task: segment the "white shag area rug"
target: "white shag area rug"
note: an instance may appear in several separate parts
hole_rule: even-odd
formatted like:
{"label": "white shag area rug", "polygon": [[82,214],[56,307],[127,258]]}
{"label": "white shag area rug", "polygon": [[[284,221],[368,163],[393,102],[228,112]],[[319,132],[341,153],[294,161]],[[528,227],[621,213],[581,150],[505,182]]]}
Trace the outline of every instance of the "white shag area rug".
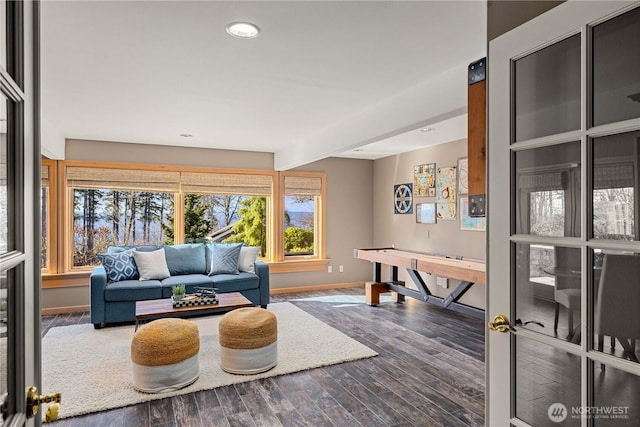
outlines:
{"label": "white shag area rug", "polygon": [[216,315],[191,319],[198,324],[200,335],[200,376],[193,384],[177,391],[155,394],[144,394],[133,389],[130,347],[135,326],[107,327],[96,331],[92,324],[55,327],[48,331],[42,342],[42,354],[43,390],[60,391],[62,395],[59,418],[63,418],[125,406],[162,398],[279,375],[375,356],[376,352],[328,325],[290,303],[269,304],[268,309],[278,317],[278,365],[265,373],[253,375],[235,375],[224,372],[219,365],[218,323],[222,316]]}

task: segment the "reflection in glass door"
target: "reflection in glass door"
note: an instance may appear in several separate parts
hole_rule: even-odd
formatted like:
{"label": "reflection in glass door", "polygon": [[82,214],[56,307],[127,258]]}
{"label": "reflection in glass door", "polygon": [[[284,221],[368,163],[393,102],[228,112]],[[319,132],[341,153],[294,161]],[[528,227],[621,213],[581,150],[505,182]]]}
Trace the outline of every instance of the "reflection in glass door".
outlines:
{"label": "reflection in glass door", "polygon": [[[516,279],[512,286],[512,293],[516,299],[514,318],[517,326],[576,345],[580,345],[581,281],[580,249],[557,245],[557,241],[582,236],[579,212],[581,188],[580,171],[581,143],[579,139],[566,142],[554,141],[555,135],[580,129],[580,57],[581,34],[575,34],[513,61],[514,98],[513,123],[516,130],[513,144],[524,143],[535,138],[546,137],[553,143],[534,148],[515,149],[524,144],[515,145],[512,160],[512,172],[515,185],[514,201],[516,206],[515,231],[524,237],[513,241],[516,263]],[[580,406],[580,359],[556,350],[554,345],[544,344],[525,336],[517,336],[513,342],[513,352],[516,360],[513,380],[518,398],[514,403],[514,416],[534,426],[548,423],[547,409],[556,402],[562,402],[566,406]],[[549,240],[537,245],[527,244],[528,236],[538,236]],[[575,419],[567,424],[579,426],[581,420]]]}
{"label": "reflection in glass door", "polygon": [[[567,2],[489,45],[489,278],[489,319],[498,314],[508,314],[511,327],[508,339],[489,334],[489,424],[494,425],[640,426],[640,227],[638,215],[640,208],[640,3],[632,3],[620,10],[621,4]],[[490,404],[502,386],[510,389],[511,403],[508,412]],[[509,352],[510,371],[504,376],[504,363],[500,363],[501,352]],[[497,207],[510,206],[508,214]],[[508,170],[499,169],[508,162]]]}

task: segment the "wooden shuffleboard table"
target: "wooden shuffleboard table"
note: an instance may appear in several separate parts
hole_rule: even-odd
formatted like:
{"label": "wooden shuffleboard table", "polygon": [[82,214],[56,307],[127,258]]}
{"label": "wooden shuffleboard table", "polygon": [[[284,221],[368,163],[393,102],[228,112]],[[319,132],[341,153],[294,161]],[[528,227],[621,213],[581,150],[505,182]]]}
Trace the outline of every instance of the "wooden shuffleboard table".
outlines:
{"label": "wooden shuffleboard table", "polygon": [[[484,310],[458,302],[459,300],[474,284],[485,285],[485,262],[481,260],[468,259],[460,257],[452,257],[392,248],[377,248],[373,249],[354,249],[354,257],[374,263],[373,282],[366,282],[366,302],[371,305],[379,304],[381,293],[393,292],[397,302],[403,302],[405,296],[407,296],[483,319],[485,318]],[[459,285],[445,298],[432,294],[419,272],[423,272],[460,281]],[[398,267],[405,268],[418,289],[406,288],[404,281],[398,281]],[[390,266],[390,280],[382,281],[381,274],[383,264]]]}

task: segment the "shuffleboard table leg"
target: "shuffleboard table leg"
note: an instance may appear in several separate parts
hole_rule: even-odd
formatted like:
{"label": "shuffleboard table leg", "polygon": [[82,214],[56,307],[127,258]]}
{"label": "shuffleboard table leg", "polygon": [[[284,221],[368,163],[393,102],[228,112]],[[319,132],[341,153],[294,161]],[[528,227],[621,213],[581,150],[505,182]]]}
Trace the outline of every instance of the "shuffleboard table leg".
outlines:
{"label": "shuffleboard table leg", "polygon": [[386,292],[387,292],[387,287],[384,283],[374,282],[365,282],[365,300],[367,304],[375,306],[380,303],[380,294]]}
{"label": "shuffleboard table leg", "polygon": [[[391,294],[393,301],[400,304],[405,302],[405,295],[402,293],[394,291],[392,291]],[[399,281],[397,280],[397,276],[396,274],[396,279],[393,283],[400,286],[405,286],[405,282],[403,281]]]}

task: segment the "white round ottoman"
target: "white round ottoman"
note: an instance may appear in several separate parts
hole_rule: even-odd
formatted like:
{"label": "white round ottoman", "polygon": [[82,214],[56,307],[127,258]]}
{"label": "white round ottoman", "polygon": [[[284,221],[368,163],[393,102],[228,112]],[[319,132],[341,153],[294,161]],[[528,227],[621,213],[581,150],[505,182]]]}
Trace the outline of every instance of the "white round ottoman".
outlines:
{"label": "white round ottoman", "polygon": [[222,369],[227,372],[235,374],[254,374],[266,371],[277,365],[277,320],[275,315],[265,309],[253,307],[247,307],[234,310],[225,314],[219,323],[220,363]]}
{"label": "white round ottoman", "polygon": [[194,382],[199,377],[199,351],[200,347],[199,330],[195,323],[187,320],[171,318],[166,318],[153,321],[140,327],[133,337],[131,347],[131,359],[133,363],[133,385],[136,390],[148,393],[158,393],[180,389]]}

